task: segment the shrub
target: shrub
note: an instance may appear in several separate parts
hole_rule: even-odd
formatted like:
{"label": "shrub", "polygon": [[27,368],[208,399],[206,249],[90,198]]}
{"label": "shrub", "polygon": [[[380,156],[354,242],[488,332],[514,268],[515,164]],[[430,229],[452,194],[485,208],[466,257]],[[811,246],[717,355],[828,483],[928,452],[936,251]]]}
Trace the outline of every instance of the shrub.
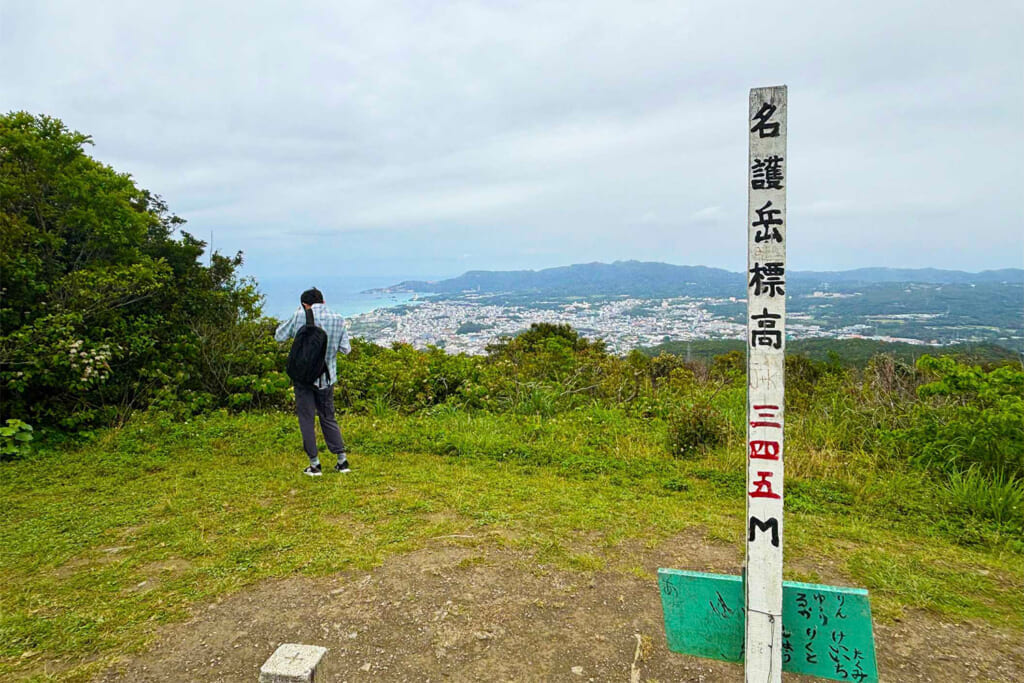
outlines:
{"label": "shrub", "polygon": [[352,342],[352,352],[346,357],[339,358],[336,403],[339,407],[358,412],[394,409],[409,413],[418,411],[450,401],[462,402],[469,407],[480,408],[489,395],[486,387],[481,386],[481,359],[462,355],[449,355],[439,348],[432,347],[421,352],[406,344],[395,343],[391,348],[385,348],[356,337]]}
{"label": "shrub", "polygon": [[913,400],[917,382],[918,374],[913,366],[909,365],[890,354],[880,354],[871,358],[864,372],[865,388],[866,397],[874,403],[893,407],[900,403],[906,403]]}
{"label": "shrub", "polygon": [[681,407],[672,413],[668,419],[668,446],[670,453],[676,457],[691,457],[705,452],[725,442],[728,436],[728,423],[724,416],[710,405],[699,403]]}
{"label": "shrub", "polygon": [[1019,445],[1024,442],[1024,370],[1005,366],[986,372],[979,367],[964,365],[951,358],[936,358],[925,356],[918,361],[918,369],[930,373],[935,380],[919,387],[917,392],[920,399],[913,407],[908,425],[892,431],[893,444],[899,453],[927,467],[953,472],[965,472],[977,467],[980,474],[994,479],[1000,477],[1024,479],[1024,450]]}
{"label": "shrub", "polygon": [[742,381],[746,374],[746,353],[739,351],[731,351],[725,354],[718,355],[713,358],[710,370],[710,375],[713,379],[721,381],[736,382]]}

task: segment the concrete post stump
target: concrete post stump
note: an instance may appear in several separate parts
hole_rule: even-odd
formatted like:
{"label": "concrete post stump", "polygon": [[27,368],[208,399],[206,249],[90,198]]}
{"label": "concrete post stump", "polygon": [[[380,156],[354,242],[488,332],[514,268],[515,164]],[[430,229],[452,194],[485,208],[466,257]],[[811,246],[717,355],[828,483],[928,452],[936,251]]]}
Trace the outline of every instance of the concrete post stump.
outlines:
{"label": "concrete post stump", "polygon": [[324,647],[298,644],[281,644],[261,668],[259,678],[259,683],[312,683],[317,680],[324,680],[324,668],[320,666],[321,660],[328,650]]}

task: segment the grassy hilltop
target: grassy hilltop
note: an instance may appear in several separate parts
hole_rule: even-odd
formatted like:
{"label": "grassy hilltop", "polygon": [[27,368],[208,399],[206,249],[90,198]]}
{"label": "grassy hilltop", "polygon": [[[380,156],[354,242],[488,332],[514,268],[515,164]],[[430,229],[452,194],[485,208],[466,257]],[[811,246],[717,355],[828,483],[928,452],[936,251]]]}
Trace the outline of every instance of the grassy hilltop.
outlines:
{"label": "grassy hilltop", "polygon": [[[0,291],[0,499],[0,679],[85,681],[151,642],[158,628],[265,579],[369,568],[440,539],[514,550],[529,558],[525,571],[617,572],[655,582],[637,554],[687,531],[735,548],[742,547],[746,386],[744,355],[735,350],[697,358],[669,354],[616,356],[564,325],[540,325],[493,345],[483,358],[354,341],[352,354],[341,361],[335,397],[355,472],[345,478],[305,479],[289,381],[283,372],[287,347],[271,340],[275,321],[262,318],[256,285],[236,276],[243,258],[213,254],[203,266],[204,244],[188,234],[159,198],[83,152],[89,139],[52,118],[16,113],[0,117]],[[827,345],[824,360],[794,354],[786,360],[786,568],[790,579],[819,581],[818,567],[830,567],[831,580],[867,587],[880,624],[919,610],[1019,639],[1024,553],[1024,373],[1018,360],[989,356],[903,357]]]}
{"label": "grassy hilltop", "polygon": [[[712,364],[688,363],[674,356],[615,358],[563,326],[539,326],[479,359],[356,343],[354,353],[339,364],[343,376],[336,394],[356,471],[349,477],[311,480],[298,473],[304,463],[293,415],[283,411],[193,414],[187,407],[136,415],[121,428],[100,430],[80,444],[41,444],[32,454],[1,464],[0,493],[6,502],[0,527],[2,591],[0,676],[84,681],[118,655],[144,648],[157,624],[183,619],[190,608],[242,590],[265,578],[364,569],[447,536],[528,553],[541,565],[585,573],[606,569],[654,578],[633,559],[629,548],[654,546],[689,528],[741,548],[743,522],[745,385],[740,354],[720,356]],[[850,584],[869,588],[880,624],[917,609],[1018,634],[1024,548],[1019,431],[1024,371],[1005,365],[985,370],[948,359],[922,359],[916,368],[882,355],[861,371],[795,357],[788,362],[786,578],[817,582],[816,565],[828,563]]]}

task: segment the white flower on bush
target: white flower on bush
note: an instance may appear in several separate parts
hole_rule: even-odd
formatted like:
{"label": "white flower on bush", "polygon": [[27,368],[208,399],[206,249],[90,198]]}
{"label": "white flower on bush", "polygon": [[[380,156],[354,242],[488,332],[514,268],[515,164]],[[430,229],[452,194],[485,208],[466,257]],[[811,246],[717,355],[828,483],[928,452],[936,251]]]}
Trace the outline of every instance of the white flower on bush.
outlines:
{"label": "white flower on bush", "polygon": [[74,340],[69,346],[69,352],[70,366],[73,372],[80,375],[75,383],[85,386],[94,383],[99,383],[104,381],[110,376],[111,370],[109,363],[118,347],[106,343],[97,345],[93,348],[83,348],[84,340]]}

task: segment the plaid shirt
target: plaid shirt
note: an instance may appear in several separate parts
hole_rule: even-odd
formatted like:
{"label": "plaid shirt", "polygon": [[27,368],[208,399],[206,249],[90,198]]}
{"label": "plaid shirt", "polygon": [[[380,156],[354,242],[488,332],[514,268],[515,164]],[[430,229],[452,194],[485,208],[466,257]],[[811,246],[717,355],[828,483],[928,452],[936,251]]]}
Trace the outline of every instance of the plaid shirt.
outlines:
{"label": "plaid shirt", "polygon": [[[326,332],[328,339],[325,360],[329,376],[319,378],[316,383],[317,388],[324,389],[334,384],[337,378],[337,353],[349,354],[351,348],[343,316],[330,311],[325,304],[312,304],[314,323]],[[280,324],[275,333],[275,339],[281,343],[293,337],[306,322],[305,309],[300,305],[290,319]]]}

